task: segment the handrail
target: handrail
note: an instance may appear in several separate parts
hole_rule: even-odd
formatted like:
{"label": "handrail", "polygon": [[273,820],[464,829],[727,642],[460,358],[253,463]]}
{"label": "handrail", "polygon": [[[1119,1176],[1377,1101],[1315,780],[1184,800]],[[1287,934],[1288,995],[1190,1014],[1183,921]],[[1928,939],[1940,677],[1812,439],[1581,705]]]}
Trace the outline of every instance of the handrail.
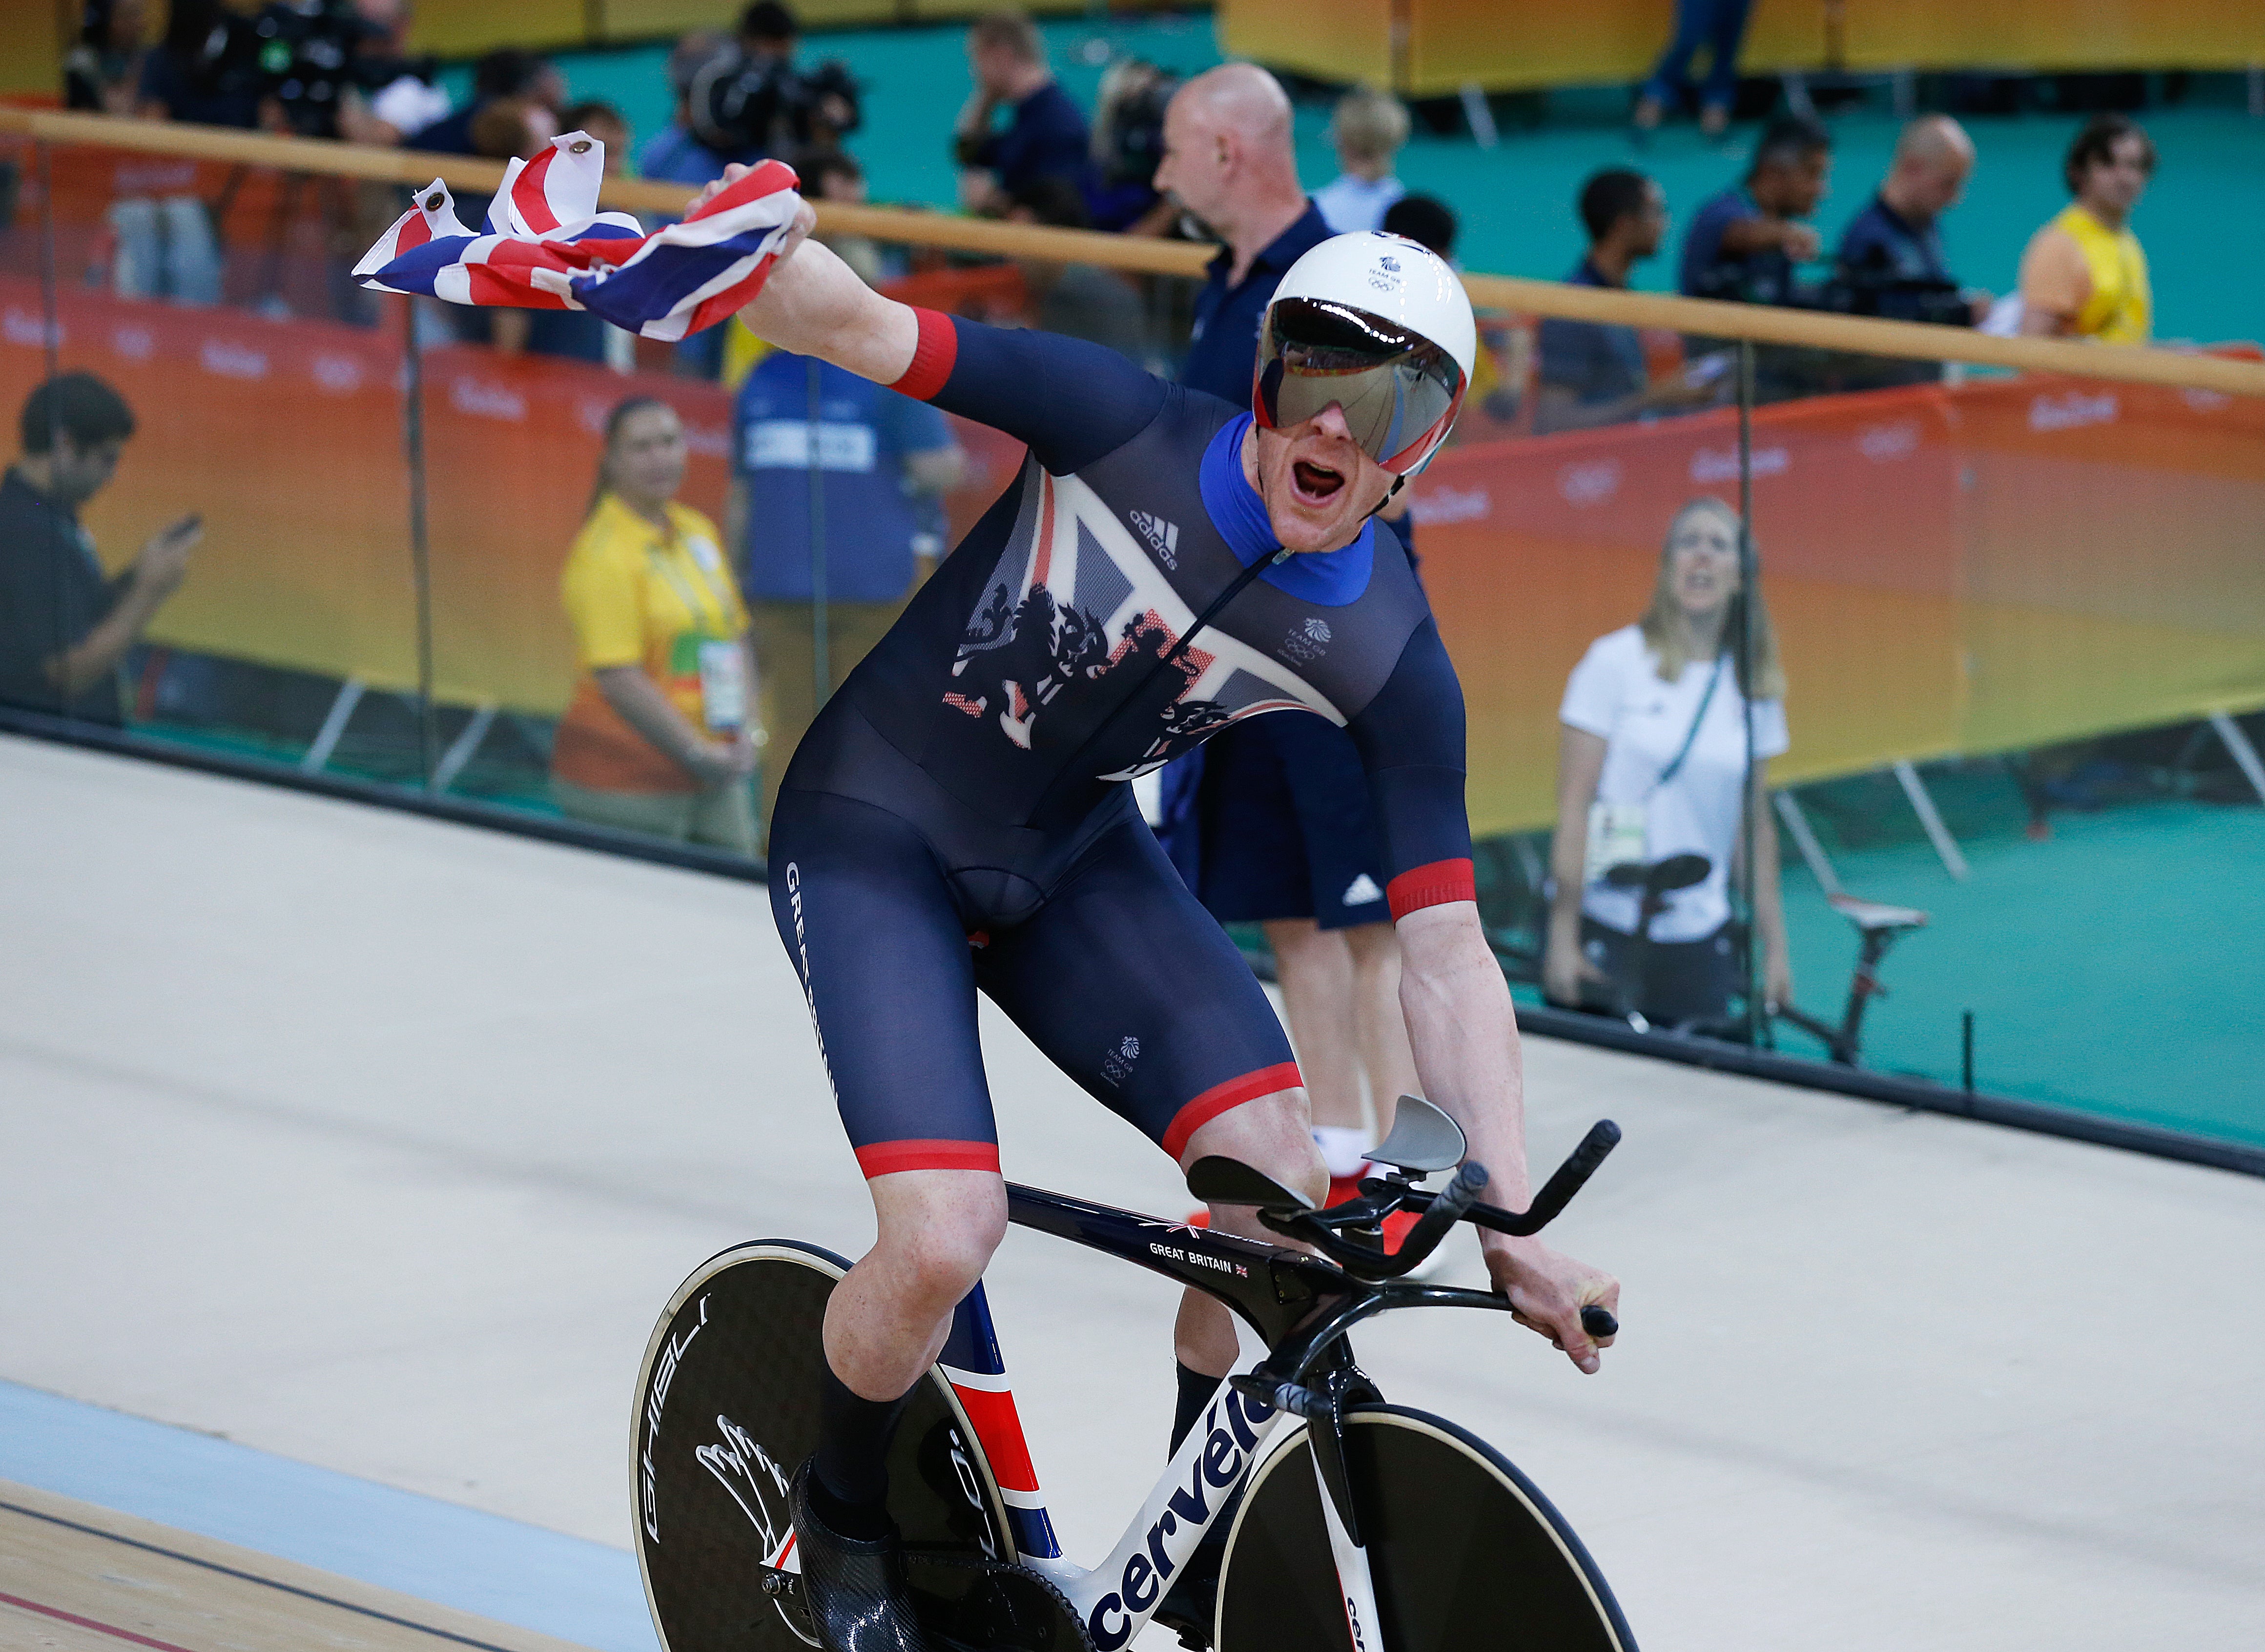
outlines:
{"label": "handrail", "polygon": [[[1991,337],[1969,329],[1475,274],[1464,278],[1475,303],[1530,314],[1896,358],[1948,361],[2265,397],[2265,364],[2159,347],[2096,345],[2075,340]],[[454,189],[491,193],[500,183],[504,167],[493,161],[219,128],[0,106],[0,129],[35,139],[418,186],[439,176]],[[1189,277],[1200,275],[1215,249],[1192,244],[1010,223],[941,213],[816,202],[820,229],[916,245]],[[601,188],[601,201],[620,210],[674,214],[682,211],[688,196],[682,185],[612,178]]]}

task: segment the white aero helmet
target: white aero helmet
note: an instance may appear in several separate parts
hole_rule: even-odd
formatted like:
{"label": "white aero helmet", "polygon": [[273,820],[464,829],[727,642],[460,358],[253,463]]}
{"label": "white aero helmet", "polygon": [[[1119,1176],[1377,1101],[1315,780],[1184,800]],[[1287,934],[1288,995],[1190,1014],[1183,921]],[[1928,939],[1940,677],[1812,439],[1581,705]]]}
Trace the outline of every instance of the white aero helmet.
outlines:
{"label": "white aero helmet", "polygon": [[1386,470],[1402,476],[1418,469],[1443,440],[1458,414],[1475,363],[1476,333],[1472,308],[1459,278],[1445,260],[1413,240],[1372,230],[1336,236],[1308,250],[1282,279],[1262,323],[1253,393],[1253,414],[1262,428],[1284,428],[1301,423],[1338,404],[1355,440]]}

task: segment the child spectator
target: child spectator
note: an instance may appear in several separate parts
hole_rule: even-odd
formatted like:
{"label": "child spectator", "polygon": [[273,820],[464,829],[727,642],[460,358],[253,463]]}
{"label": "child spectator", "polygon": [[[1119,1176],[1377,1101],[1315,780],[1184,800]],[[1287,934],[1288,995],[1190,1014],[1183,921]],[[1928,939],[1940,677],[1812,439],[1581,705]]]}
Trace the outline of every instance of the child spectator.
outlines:
{"label": "child spectator", "polygon": [[1387,209],[1408,192],[1393,172],[1394,159],[1409,137],[1409,120],[1406,109],[1396,98],[1363,86],[1345,94],[1335,106],[1330,132],[1342,170],[1340,176],[1315,192],[1313,198],[1333,234],[1380,229]]}

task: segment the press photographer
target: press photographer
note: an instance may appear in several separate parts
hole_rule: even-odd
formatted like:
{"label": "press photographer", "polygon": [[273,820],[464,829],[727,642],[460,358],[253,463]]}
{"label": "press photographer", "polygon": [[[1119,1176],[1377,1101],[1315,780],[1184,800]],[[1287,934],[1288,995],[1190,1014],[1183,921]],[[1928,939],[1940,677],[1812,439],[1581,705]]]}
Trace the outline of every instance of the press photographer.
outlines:
{"label": "press photographer", "polygon": [[741,14],[735,45],[702,65],[686,94],[692,132],[703,145],[719,154],[791,157],[805,150],[835,149],[842,136],[857,128],[862,118],[856,85],[842,65],[830,61],[805,72],[792,62],[801,30],[791,11],[776,0],[758,0]]}

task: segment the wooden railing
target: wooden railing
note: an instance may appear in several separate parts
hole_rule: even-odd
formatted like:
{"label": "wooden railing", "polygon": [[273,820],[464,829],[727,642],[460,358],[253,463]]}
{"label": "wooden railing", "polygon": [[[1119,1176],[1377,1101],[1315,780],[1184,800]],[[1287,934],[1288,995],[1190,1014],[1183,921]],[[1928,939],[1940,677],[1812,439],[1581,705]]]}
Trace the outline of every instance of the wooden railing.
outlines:
{"label": "wooden railing", "polygon": [[[2265,397],[2265,363],[2167,349],[2039,338],[2000,338],[1963,329],[1472,273],[1464,281],[1475,304],[1523,313],[1889,357],[1944,361]],[[0,108],[0,129],[52,144],[89,145],[199,160],[419,186],[440,177],[453,189],[488,194],[499,185],[504,168],[497,162],[224,129],[45,111]],[[1199,277],[1215,249],[1187,243],[1016,224],[941,213],[818,202],[819,228],[896,243],[961,251],[1087,263],[1146,273]],[[689,195],[684,186],[617,178],[604,185],[602,204],[631,212],[680,214]]]}

